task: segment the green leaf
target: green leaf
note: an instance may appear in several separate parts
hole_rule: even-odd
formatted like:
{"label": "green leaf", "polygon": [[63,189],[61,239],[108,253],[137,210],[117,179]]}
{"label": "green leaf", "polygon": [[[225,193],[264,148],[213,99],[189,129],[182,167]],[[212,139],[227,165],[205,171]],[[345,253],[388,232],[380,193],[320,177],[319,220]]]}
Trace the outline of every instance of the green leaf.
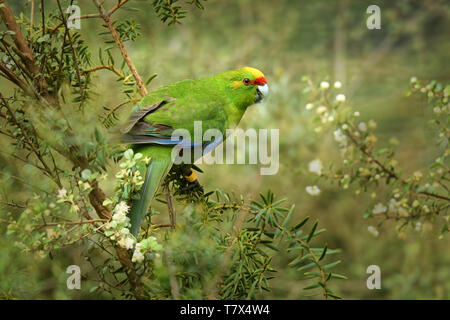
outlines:
{"label": "green leaf", "polygon": [[320,262],[325,256],[328,248],[327,249],[327,245],[326,244],[321,255],[319,259]]}
{"label": "green leaf", "polygon": [[262,198],[265,205],[268,205],[268,202],[264,195],[261,193],[259,193],[260,197]]}
{"label": "green leaf", "polygon": [[315,262],[312,262],[297,269],[297,271],[301,271],[309,269],[317,265],[316,264]]}
{"label": "green leaf", "polygon": [[336,261],[327,265],[323,266],[323,269],[326,270],[330,269],[336,266],[341,263],[341,260],[337,260],[339,261]]}
{"label": "green leaf", "polygon": [[302,227],[310,218],[308,215],[307,217],[305,217],[302,221],[292,228],[292,231],[294,231]]}
{"label": "green leaf", "polygon": [[309,276],[319,278],[321,278],[321,274],[318,272],[305,272],[304,274],[305,276]]}
{"label": "green leaf", "polygon": [[389,150],[388,148],[381,148],[383,149],[379,149],[376,153],[377,156],[379,156],[383,154]]}
{"label": "green leaf", "polygon": [[90,288],[89,292],[92,293],[98,290],[100,288],[97,286],[93,286],[95,287]]}
{"label": "green leaf", "polygon": [[320,284],[318,283],[311,285],[303,288],[303,290],[309,290],[314,289],[320,287]]}
{"label": "green leaf", "polygon": [[146,87],[149,83],[150,84],[151,81],[159,75],[157,73],[153,73],[155,74],[150,75],[147,79],[145,83]]}
{"label": "green leaf", "polygon": [[316,221],[313,226],[310,232],[306,241],[308,243],[309,243],[313,236],[318,224],[318,221]]}
{"label": "green leaf", "polygon": [[306,255],[299,257],[298,257],[288,264],[290,266],[294,268],[299,266],[306,260],[312,257],[312,254],[306,254]]}
{"label": "green leaf", "polygon": [[282,226],[283,226],[283,229],[285,229],[289,223],[295,208],[295,205],[292,205],[290,210],[285,219]]}
{"label": "green leaf", "polygon": [[269,243],[265,242],[263,242],[261,241],[262,244],[267,247],[275,251],[279,251],[279,249],[278,249]]}
{"label": "green leaf", "polygon": [[331,278],[340,279],[346,280],[349,279],[345,276],[340,274],[332,273],[331,274]]}
{"label": "green leaf", "polygon": [[124,156],[127,160],[129,160],[133,159],[133,155],[134,153],[132,149],[129,149],[125,151]]}
{"label": "green leaf", "polygon": [[330,293],[327,289],[327,295],[333,297],[333,298],[341,300],[343,298],[339,296],[331,292]]}

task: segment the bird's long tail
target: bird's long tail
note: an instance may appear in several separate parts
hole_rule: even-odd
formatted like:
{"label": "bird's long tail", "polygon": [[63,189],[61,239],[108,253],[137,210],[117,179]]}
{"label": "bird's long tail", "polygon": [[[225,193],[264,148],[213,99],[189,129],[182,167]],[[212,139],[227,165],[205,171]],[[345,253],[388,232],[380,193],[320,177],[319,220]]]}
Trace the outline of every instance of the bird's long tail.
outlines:
{"label": "bird's long tail", "polygon": [[140,198],[132,201],[132,203],[129,217],[131,221],[131,231],[134,236],[138,235],[141,224],[144,217],[147,212],[151,202],[155,195],[160,185],[172,166],[171,153],[171,148],[163,147],[154,147],[150,148],[146,147],[136,151],[144,154],[144,156],[151,156],[151,161],[147,167],[140,170],[141,172],[145,171],[145,179],[140,194]]}

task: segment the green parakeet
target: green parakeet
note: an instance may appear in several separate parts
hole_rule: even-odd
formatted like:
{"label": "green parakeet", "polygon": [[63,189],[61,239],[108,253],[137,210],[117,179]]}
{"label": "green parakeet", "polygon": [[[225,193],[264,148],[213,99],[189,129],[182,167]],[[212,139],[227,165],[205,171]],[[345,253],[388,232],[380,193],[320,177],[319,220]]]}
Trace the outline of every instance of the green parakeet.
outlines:
{"label": "green parakeet", "polygon": [[[124,142],[133,145],[134,152],[138,152],[151,159],[148,165],[141,164],[139,171],[146,177],[140,193],[140,198],[132,202],[130,213],[131,231],[135,236],[138,234],[141,223],[161,183],[173,165],[172,150],[180,141],[172,138],[172,133],[178,129],[186,129],[194,138],[194,122],[201,121],[202,130],[215,129],[222,133],[222,138],[212,142],[196,141],[192,138],[191,145],[182,147],[192,148],[196,145],[200,144],[202,148],[212,149],[226,139],[226,130],[236,127],[249,106],[260,101],[268,92],[267,82],[262,72],[257,69],[249,67],[244,67],[236,70],[224,72],[211,77],[195,80],[185,80],[162,87],[145,96],[134,109],[124,130]],[[190,183],[198,184],[195,174],[189,169],[185,176]]]}

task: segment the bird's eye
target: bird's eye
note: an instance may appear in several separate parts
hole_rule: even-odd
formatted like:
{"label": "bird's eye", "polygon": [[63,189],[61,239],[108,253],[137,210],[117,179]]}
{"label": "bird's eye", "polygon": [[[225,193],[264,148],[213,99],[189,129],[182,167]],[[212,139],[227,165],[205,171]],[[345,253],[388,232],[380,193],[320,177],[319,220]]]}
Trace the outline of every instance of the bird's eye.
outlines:
{"label": "bird's eye", "polygon": [[250,84],[250,79],[248,78],[244,78],[243,81],[244,84],[246,85]]}

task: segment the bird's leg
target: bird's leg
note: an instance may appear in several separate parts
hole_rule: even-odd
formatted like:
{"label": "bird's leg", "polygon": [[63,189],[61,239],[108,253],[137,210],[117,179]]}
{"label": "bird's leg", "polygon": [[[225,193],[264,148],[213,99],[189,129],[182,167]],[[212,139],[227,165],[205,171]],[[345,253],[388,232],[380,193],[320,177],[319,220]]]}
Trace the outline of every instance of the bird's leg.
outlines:
{"label": "bird's leg", "polygon": [[174,209],[172,200],[172,196],[170,193],[168,183],[164,188],[165,195],[168,207],[169,217],[170,221],[170,225],[173,229],[175,227],[176,223],[176,214]]}
{"label": "bird's leg", "polygon": [[183,174],[185,179],[187,180],[188,184],[184,191],[190,191],[188,190],[198,189],[201,193],[205,192],[203,190],[203,188],[199,182],[198,178],[196,174],[192,169],[191,166],[185,166],[183,169]]}

